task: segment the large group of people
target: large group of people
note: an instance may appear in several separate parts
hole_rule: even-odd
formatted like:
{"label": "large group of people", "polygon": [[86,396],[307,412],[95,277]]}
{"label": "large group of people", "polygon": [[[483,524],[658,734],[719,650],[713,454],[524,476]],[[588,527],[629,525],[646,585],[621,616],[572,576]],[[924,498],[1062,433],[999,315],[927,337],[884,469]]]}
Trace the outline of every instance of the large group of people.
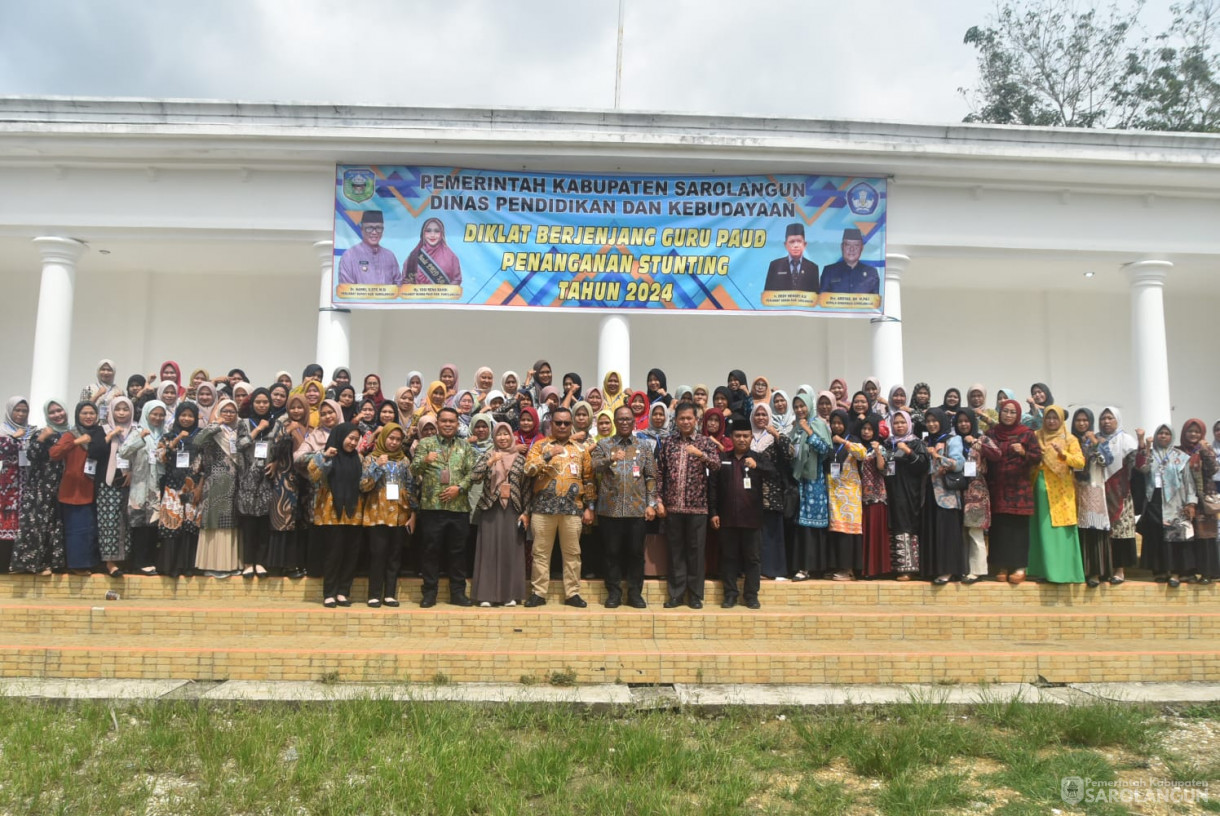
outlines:
{"label": "large group of people", "polygon": [[841,377],[822,390],[804,384],[789,392],[733,369],[723,385],[669,386],[664,371],[651,369],[644,389],[631,390],[620,371],[590,389],[576,372],[557,377],[545,359],[519,374],[480,368],[466,385],[455,365],[443,365],[433,381],[416,371],[388,395],[376,373],[354,383],[348,370],[307,366],[299,383],[282,371],[268,387],[253,387],[239,368],[221,378],[166,362],[153,376],[131,375],[121,386],[113,361],[103,360],[75,403],[53,400],[41,406],[46,426],[32,427],[26,398],[9,398],[0,434],[0,564],[11,572],[181,576],[322,578],[324,606],[350,606],[354,575],[367,572],[369,607],[398,606],[398,577],[417,573],[422,579],[422,607],[436,605],[444,575],[450,604],[535,607],[546,604],[550,580],[562,577],[566,604],[582,608],[581,579],[604,578],[606,607],[645,607],[644,576],[665,576],[667,606],[702,607],[707,573],[724,582],[723,607],[759,608],[762,580],[979,581],[1122,584],[1126,568],[1141,566],[1172,587],[1220,578],[1219,421],[1210,442],[1202,420],[1128,433],[1118,407],[1063,409],[1042,382],[1025,396],[1001,387],[992,402],[984,385],[948,389],[937,406],[927,383],[883,389],[874,377],[853,394]]}

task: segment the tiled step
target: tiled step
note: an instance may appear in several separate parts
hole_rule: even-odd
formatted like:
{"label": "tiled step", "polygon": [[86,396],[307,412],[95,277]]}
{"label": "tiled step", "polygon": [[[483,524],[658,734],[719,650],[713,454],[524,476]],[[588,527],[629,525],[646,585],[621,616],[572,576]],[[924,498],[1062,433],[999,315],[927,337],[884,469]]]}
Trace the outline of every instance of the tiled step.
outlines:
{"label": "tiled step", "polygon": [[[1149,606],[1157,609],[1194,610],[1207,607],[1220,612],[1220,585],[1183,585],[1175,590],[1152,581],[1130,580],[1119,586],[1104,585],[1093,590],[1083,585],[1057,585],[1028,582],[1016,586],[986,580],[967,587],[956,582],[937,588],[926,582],[865,581],[841,582],[820,580],[801,582],[764,582],[760,596],[764,609],[783,607],[897,606],[1011,606],[1015,608]],[[198,577],[175,579],[129,575],[116,580],[103,576],[56,576],[0,575],[0,599],[104,600],[107,591],[114,590],[125,600],[231,599],[236,602],[270,600],[304,603],[321,601],[321,580],[272,578],[251,580]],[[580,594],[592,605],[600,605],[606,594],[604,582],[583,581]],[[420,601],[420,581],[416,578],[400,580],[398,596],[404,603]],[[666,597],[664,580],[645,581],[645,597],[651,605],[660,605]],[[720,582],[707,581],[705,601],[708,607],[717,606],[723,597]],[[362,601],[367,598],[367,582],[359,577],[353,586],[353,600]],[[548,597],[553,604],[563,599],[561,582],[552,581]],[[447,583],[442,581],[440,596],[442,606],[447,597]]]}
{"label": "tiled step", "polygon": [[714,605],[697,612],[684,607],[667,610],[656,604],[643,611],[624,607],[612,611],[596,606],[581,610],[553,603],[537,609],[510,608],[470,609],[444,605],[424,610],[413,604],[395,609],[370,609],[362,604],[332,611],[317,604],[259,599],[234,603],[234,599],[76,601],[44,600],[0,600],[0,619],[3,633],[75,636],[107,643],[112,637],[206,637],[211,633],[292,640],[330,638],[407,641],[428,638],[491,640],[520,644],[544,638],[646,640],[790,641],[799,640],[902,642],[1017,641],[1093,638],[1115,644],[1151,639],[1220,639],[1220,608],[1124,609],[1107,604],[1079,608],[949,605],[800,607],[778,606],[757,611],[723,610]]}
{"label": "tiled step", "polygon": [[1204,681],[1220,676],[1220,639],[1156,639],[1113,643],[1096,639],[955,643],[929,641],[894,644],[833,640],[750,641],[535,638],[515,644],[496,639],[430,638],[406,641],[377,638],[319,637],[306,640],[210,633],[192,637],[108,637],[104,641],[67,635],[8,634],[0,646],[0,675],[14,677],[85,677],[412,682],[545,682],[560,673],[564,682],[685,683],[928,683],[1029,682],[1041,678],[1051,682]]}

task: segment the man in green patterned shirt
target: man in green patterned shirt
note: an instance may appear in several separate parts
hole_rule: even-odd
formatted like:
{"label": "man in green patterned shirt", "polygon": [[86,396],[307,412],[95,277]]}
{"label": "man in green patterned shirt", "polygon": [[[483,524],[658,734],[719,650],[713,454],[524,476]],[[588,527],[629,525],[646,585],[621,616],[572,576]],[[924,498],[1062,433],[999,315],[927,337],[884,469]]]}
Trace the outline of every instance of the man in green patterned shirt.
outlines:
{"label": "man in green patterned shirt", "polygon": [[457,436],[459,421],[456,409],[445,407],[437,413],[438,434],[420,441],[410,468],[420,487],[419,527],[421,544],[422,608],[435,606],[439,581],[439,556],[442,545],[446,550],[450,583],[450,604],[462,606],[473,605],[466,593],[465,562],[465,544],[469,529],[470,502],[469,494],[476,457],[469,444]]}

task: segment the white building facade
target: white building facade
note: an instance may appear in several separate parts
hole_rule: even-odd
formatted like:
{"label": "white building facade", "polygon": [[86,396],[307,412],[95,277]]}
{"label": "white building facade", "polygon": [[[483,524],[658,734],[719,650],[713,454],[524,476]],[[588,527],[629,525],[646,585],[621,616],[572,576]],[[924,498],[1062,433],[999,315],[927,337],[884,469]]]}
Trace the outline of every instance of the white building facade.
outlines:
{"label": "white building facade", "polygon": [[[730,367],[768,376],[776,388],[846,376],[853,390],[874,373],[888,386],[929,381],[936,404],[949,386],[1013,387],[1024,395],[1033,381],[1047,381],[1061,405],[1122,406],[1128,430],[1199,416],[1210,425],[1220,413],[1212,355],[1220,312],[1220,137],[1206,135],[595,112],[418,109],[171,101],[0,98],[0,316],[7,340],[0,348],[0,389],[32,397],[36,416],[43,398],[61,398],[71,406],[103,357],[115,359],[121,382],[132,372],[150,374],[166,359],[219,376],[239,366],[259,385],[285,367],[295,376],[310,362],[380,373],[388,392],[416,368],[432,378],[443,362],[457,363],[467,382],[479,365],[522,373],[539,357],[585,376],[623,365],[634,388],[654,365],[667,371],[670,384],[722,384]],[[530,311],[386,310],[342,312],[329,308],[335,164],[445,165],[506,170],[712,174],[795,173],[889,177],[886,319],[669,312],[618,316]]]}

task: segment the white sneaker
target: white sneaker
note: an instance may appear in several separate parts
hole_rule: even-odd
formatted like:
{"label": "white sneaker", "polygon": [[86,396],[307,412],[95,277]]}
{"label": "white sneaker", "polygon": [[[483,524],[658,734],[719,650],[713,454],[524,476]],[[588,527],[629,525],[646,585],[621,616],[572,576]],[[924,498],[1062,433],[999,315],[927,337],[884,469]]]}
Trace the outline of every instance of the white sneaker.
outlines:
{"label": "white sneaker", "polygon": [[489,608],[491,607],[491,603],[489,602],[484,601],[478,605],[482,608]]}
{"label": "white sneaker", "polygon": [[517,606],[517,602],[514,600],[510,600],[503,605],[506,607],[513,607]]}

